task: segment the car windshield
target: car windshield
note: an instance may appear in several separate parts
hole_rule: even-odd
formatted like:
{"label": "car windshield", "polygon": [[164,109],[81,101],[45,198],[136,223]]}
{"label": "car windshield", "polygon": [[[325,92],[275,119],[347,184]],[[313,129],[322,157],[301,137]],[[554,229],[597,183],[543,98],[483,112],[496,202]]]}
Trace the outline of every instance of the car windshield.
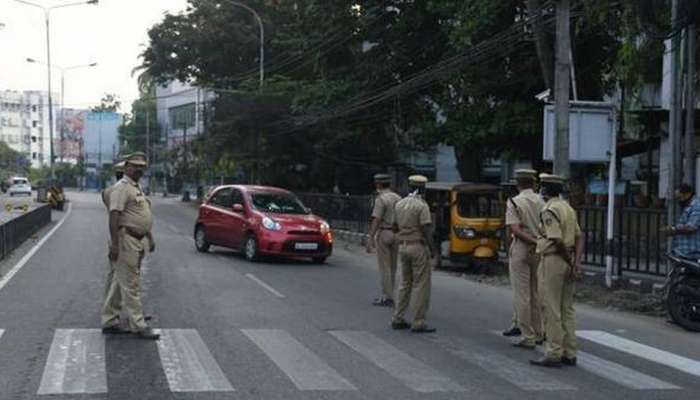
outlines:
{"label": "car windshield", "polygon": [[457,201],[459,215],[463,217],[472,218],[496,218],[502,215],[503,211],[503,205],[499,200],[498,194],[458,193],[458,203]]}
{"label": "car windshield", "polygon": [[294,196],[286,194],[268,193],[256,193],[252,195],[252,203],[255,209],[265,212],[281,214],[308,214],[305,208],[299,200]]}
{"label": "car windshield", "polygon": [[14,179],[13,182],[14,185],[23,185],[28,184],[27,180],[23,179]]}

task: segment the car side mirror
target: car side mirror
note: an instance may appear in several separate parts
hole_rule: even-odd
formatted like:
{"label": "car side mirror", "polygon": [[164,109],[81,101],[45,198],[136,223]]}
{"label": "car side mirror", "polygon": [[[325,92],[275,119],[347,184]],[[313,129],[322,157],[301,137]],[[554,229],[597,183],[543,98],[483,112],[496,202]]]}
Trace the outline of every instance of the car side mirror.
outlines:
{"label": "car side mirror", "polygon": [[244,208],[242,204],[238,203],[235,203],[232,208],[233,212],[242,213],[244,212]]}

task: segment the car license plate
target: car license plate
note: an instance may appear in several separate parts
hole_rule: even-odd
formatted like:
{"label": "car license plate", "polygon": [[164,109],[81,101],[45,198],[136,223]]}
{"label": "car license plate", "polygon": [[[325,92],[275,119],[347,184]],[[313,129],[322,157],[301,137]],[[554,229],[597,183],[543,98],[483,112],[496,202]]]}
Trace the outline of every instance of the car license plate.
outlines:
{"label": "car license plate", "polygon": [[295,245],[295,249],[298,250],[317,250],[318,248],[318,244],[316,243],[296,243]]}

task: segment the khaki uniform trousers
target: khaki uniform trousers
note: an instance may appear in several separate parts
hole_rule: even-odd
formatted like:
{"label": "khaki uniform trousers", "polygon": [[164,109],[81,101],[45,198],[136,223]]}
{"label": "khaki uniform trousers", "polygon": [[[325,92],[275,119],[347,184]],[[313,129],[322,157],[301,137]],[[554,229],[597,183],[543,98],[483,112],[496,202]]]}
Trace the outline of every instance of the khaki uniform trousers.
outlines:
{"label": "khaki uniform trousers", "polygon": [[393,318],[395,322],[402,321],[411,301],[412,293],[415,288],[416,295],[414,301],[414,317],[412,325],[413,328],[420,328],[426,326],[426,316],[430,305],[431,285],[431,273],[430,256],[429,251],[426,245],[417,243],[413,244],[401,245],[399,249],[399,255],[401,262],[402,281],[399,291],[398,301]]}
{"label": "khaki uniform trousers", "polygon": [[571,358],[576,357],[577,347],[574,301],[575,284],[570,275],[571,266],[560,256],[555,254],[542,255],[539,267],[539,288],[544,314],[544,321],[547,340],[546,356],[551,358],[558,359],[562,357]]}
{"label": "khaki uniform trousers", "polygon": [[517,239],[511,243],[509,262],[509,267],[510,279],[514,295],[514,301],[515,315],[524,340],[532,344],[543,338],[543,330],[544,328],[541,316],[541,307],[538,292],[538,284],[537,273],[539,257],[535,252],[535,247],[527,244]]}
{"label": "khaki uniform trousers", "polygon": [[131,236],[127,235],[124,231],[120,231],[120,243],[119,256],[116,261],[110,261],[110,269],[108,273],[107,286],[102,312],[102,324],[104,328],[115,324],[123,307],[129,315],[129,330],[137,332],[147,328],[144,318],[140,296],[140,274],[141,262],[144,256],[143,242]]}
{"label": "khaki uniform trousers", "polygon": [[394,299],[395,279],[398,261],[398,244],[395,233],[391,230],[387,229],[382,229],[377,233],[376,240],[377,255],[380,275],[380,281],[383,297],[386,299]]}

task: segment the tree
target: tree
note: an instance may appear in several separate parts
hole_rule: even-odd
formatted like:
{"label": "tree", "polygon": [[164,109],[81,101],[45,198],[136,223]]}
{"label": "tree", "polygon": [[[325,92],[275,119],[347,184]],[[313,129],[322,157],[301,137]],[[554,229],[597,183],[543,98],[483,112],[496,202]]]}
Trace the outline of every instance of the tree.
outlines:
{"label": "tree", "polygon": [[4,142],[0,140],[0,182],[3,182],[15,175],[24,175],[28,172],[29,162],[26,157],[26,156],[14,150]]}
{"label": "tree", "polygon": [[106,93],[101,100],[99,106],[92,107],[91,111],[96,113],[105,112],[114,112],[112,113],[118,112],[121,107],[121,102],[118,96],[114,94],[110,94]]}

